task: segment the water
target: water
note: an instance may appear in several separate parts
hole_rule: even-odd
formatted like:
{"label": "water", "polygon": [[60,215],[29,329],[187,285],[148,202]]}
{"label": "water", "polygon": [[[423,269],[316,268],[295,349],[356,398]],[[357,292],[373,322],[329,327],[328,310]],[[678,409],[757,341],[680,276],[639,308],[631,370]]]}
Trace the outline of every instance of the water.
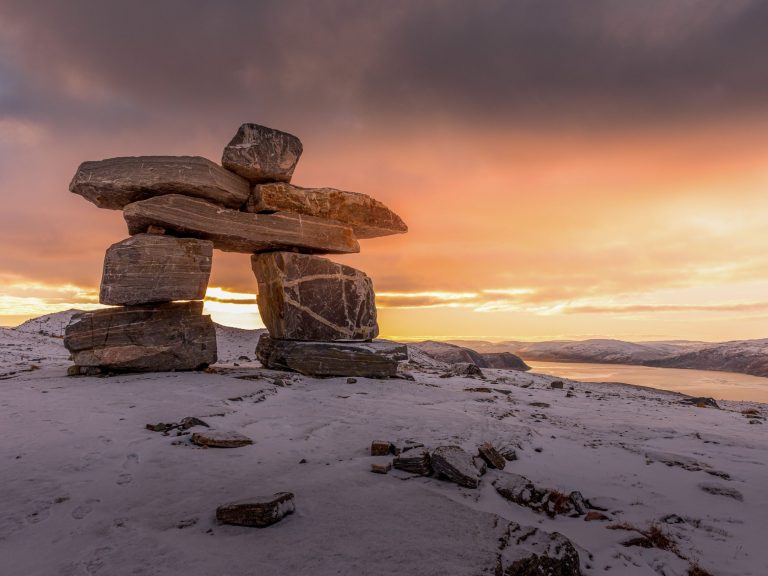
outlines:
{"label": "water", "polygon": [[534,372],[586,382],[620,382],[679,392],[693,396],[703,396],[729,400],[744,400],[768,403],[768,378],[727,372],[665,368],[625,365],[526,361]]}

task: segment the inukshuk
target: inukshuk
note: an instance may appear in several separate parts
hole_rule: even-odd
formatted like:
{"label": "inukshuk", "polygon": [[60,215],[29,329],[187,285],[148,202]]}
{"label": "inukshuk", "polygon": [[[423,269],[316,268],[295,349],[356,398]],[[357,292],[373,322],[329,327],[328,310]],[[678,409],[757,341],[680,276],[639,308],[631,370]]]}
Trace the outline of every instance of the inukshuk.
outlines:
{"label": "inukshuk", "polygon": [[362,194],[327,188],[302,188],[289,183],[303,149],[296,136],[254,124],[243,124],[224,151],[222,166],[200,157],[129,157],[82,163],[69,188],[103,209],[122,209],[131,237],[107,249],[99,302],[120,307],[79,314],[66,330],[65,343],[76,365],[74,372],[97,369],[111,371],[152,371],[198,369],[216,361],[215,329],[209,317],[202,315],[202,302],[210,275],[212,249],[252,254],[252,266],[258,285],[258,308],[270,335],[261,336],[255,353],[265,367],[297,371],[305,374],[385,377],[395,375],[398,361],[408,358],[405,346],[375,339],[378,329],[372,282],[363,272],[317,255],[359,252],[358,240],[408,231],[402,220],[382,203]]}

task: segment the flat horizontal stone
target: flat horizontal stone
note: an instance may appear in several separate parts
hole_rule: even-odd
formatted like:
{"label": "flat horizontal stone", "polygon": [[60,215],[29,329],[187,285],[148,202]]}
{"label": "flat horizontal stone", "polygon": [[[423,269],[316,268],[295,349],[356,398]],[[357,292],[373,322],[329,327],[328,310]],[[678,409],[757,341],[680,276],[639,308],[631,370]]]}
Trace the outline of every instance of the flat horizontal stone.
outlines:
{"label": "flat horizontal stone", "polygon": [[210,240],[217,249],[232,252],[254,253],[277,250],[295,250],[312,253],[359,253],[359,245],[350,227],[334,221],[290,213],[254,214],[225,209],[199,199],[174,194],[157,197],[127,205],[124,210],[124,215],[130,234],[144,233],[150,226],[158,226],[175,235]]}
{"label": "flat horizontal stone", "polygon": [[270,252],[252,256],[252,267],[258,283],[258,294],[257,301],[261,317],[272,338],[281,339],[321,341],[344,340],[370,340],[378,335],[377,317],[372,283],[369,277],[359,270],[320,257],[290,252]]}
{"label": "flat horizontal stone", "polygon": [[191,442],[199,446],[221,448],[234,448],[241,447],[253,444],[252,439],[242,434],[232,431],[221,431],[211,430],[209,431],[194,433],[191,438]]}
{"label": "flat horizontal stone", "polygon": [[394,459],[392,464],[394,468],[403,471],[413,474],[426,476],[432,474],[432,469],[430,459],[429,451],[419,449],[410,451],[406,454],[402,454]]}
{"label": "flat horizontal stone", "polygon": [[106,309],[75,315],[65,331],[64,345],[72,355],[74,364],[83,367],[94,366],[111,371],[146,372],[201,369],[217,361],[217,350],[215,329],[210,317],[202,315],[203,302],[194,302],[150,304]]}
{"label": "flat horizontal stone", "polygon": [[265,334],[260,337],[256,350],[257,359],[267,368],[295,371],[310,376],[354,376],[376,378],[387,378],[396,376],[398,361],[407,360],[407,348],[401,344],[382,340],[362,343],[338,342],[310,342],[274,339]]}
{"label": "flat horizontal stone", "polygon": [[301,142],[297,137],[287,133],[253,123],[247,123],[242,125],[224,150],[222,160],[222,165],[229,170],[253,182],[283,181],[289,182],[303,150]]}
{"label": "flat horizontal stone", "polygon": [[238,209],[244,205],[250,194],[250,186],[248,181],[205,158],[185,156],[142,156],[138,157],[121,157],[81,163],[70,185],[70,191],[82,196],[100,208],[121,209],[128,204],[164,194],[180,194],[205,199],[220,205]]}
{"label": "flat horizontal stone", "polygon": [[216,512],[217,519],[220,523],[253,527],[265,527],[273,524],[295,511],[294,496],[291,492],[281,492],[269,497],[258,497],[245,501],[228,504],[219,507]]}
{"label": "flat horizontal stone", "polygon": [[213,243],[209,241],[149,234],[139,234],[111,246],[107,251],[104,263],[99,302],[110,305],[129,305],[180,300],[202,300],[205,294],[211,270]]}
{"label": "flat horizontal stone", "polygon": [[281,182],[272,182],[254,186],[244,209],[249,212],[273,212],[280,211],[291,212],[335,220],[350,226],[358,239],[372,238],[407,232],[408,228],[401,218],[382,203],[364,194],[339,190],[331,188],[304,188]]}

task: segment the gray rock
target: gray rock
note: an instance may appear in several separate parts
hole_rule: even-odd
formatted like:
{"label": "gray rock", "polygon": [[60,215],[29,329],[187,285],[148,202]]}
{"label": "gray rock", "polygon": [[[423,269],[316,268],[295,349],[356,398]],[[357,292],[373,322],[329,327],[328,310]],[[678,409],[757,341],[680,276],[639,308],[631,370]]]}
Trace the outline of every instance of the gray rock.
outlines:
{"label": "gray rock", "polygon": [[294,496],[291,492],[279,492],[270,497],[261,497],[220,506],[216,512],[217,519],[220,523],[252,527],[266,527],[279,521],[287,515],[291,514],[295,511]]}
{"label": "gray rock", "polygon": [[504,458],[489,441],[481,444],[478,450],[479,456],[492,468],[502,470],[505,468],[506,462]]}
{"label": "gray rock", "polygon": [[291,212],[339,221],[350,226],[358,239],[379,237],[407,232],[408,228],[401,218],[381,202],[361,193],[348,192],[330,188],[303,188],[282,182],[272,182],[254,186],[244,209],[249,212],[275,212],[280,211]]}
{"label": "gray rock", "polygon": [[265,334],[260,337],[256,350],[257,359],[267,368],[295,371],[310,376],[352,376],[376,378],[385,378],[394,377],[397,373],[397,366],[399,361],[407,360],[407,349],[403,344],[381,340],[370,342],[311,342],[273,339]]}
{"label": "gray rock", "polygon": [[535,527],[527,526],[522,526],[514,522],[510,522],[504,535],[500,540],[498,562],[496,573],[502,576],[581,576],[579,555],[573,543],[560,533],[555,532],[550,533]]}
{"label": "gray rock", "polygon": [[248,123],[242,125],[224,150],[221,165],[247,179],[253,183],[274,181],[289,182],[303,150],[303,146],[297,137],[287,133],[256,124]]}
{"label": "gray rock", "polygon": [[413,474],[426,476],[432,474],[429,451],[418,449],[414,449],[398,456],[393,461],[393,468]]}
{"label": "gray rock", "polygon": [[82,196],[100,208],[121,209],[128,204],[164,194],[182,194],[207,200],[216,204],[238,209],[244,205],[250,194],[250,186],[246,180],[202,157],[142,156],[138,157],[121,157],[81,163],[70,185],[70,191]]}
{"label": "gray rock", "polygon": [[563,389],[564,385],[565,384],[561,381],[554,381],[550,382],[550,388],[553,389]]}
{"label": "gray rock", "polygon": [[204,297],[210,275],[213,245],[210,241],[148,234],[140,234],[114,244],[107,250],[101,284],[100,303],[111,305],[128,305],[179,300],[200,300]]}
{"label": "gray rock", "polygon": [[254,214],[225,209],[200,199],[171,194],[129,204],[124,209],[124,216],[131,235],[144,232],[151,226],[162,227],[176,235],[213,241],[214,248],[231,252],[254,253],[277,250],[296,250],[313,253],[350,253],[359,252],[359,245],[350,228],[334,221],[288,213]]}
{"label": "gray rock", "polygon": [[270,252],[252,256],[252,267],[258,283],[258,305],[261,317],[272,338],[280,339],[325,341],[340,340],[352,341],[374,339],[378,334],[377,316],[371,279],[361,271],[320,257],[289,252]]}
{"label": "gray rock", "polygon": [[241,447],[253,444],[252,439],[242,434],[232,431],[222,431],[210,430],[210,431],[194,433],[191,438],[192,443],[204,447],[227,448],[234,448]]}
{"label": "gray rock", "polygon": [[476,488],[479,486],[480,478],[479,472],[475,466],[471,455],[458,446],[440,446],[433,451],[430,457],[432,467],[434,472],[445,478],[462,486],[469,488]]}
{"label": "gray rock", "polygon": [[151,304],[107,309],[75,315],[65,332],[64,345],[72,355],[75,364],[81,366],[93,366],[112,371],[144,372],[201,369],[217,361],[217,352],[215,328],[209,316],[202,316],[203,302],[195,302]]}

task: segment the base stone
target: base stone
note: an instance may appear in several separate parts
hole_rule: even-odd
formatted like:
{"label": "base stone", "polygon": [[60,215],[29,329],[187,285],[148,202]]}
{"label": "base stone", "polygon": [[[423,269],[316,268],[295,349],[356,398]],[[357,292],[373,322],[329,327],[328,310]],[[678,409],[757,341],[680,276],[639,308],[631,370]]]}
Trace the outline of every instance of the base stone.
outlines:
{"label": "base stone", "polygon": [[203,302],[191,302],[152,304],[111,308],[75,315],[65,332],[64,345],[71,354],[75,365],[82,367],[97,367],[107,371],[121,372],[147,372],[202,369],[217,361],[217,350],[215,328],[210,316],[202,315]]}
{"label": "base stone", "polygon": [[407,349],[405,345],[394,342],[382,340],[367,342],[329,342],[282,340],[272,338],[265,334],[260,337],[256,350],[257,359],[266,367],[273,369],[295,371],[308,376],[354,376],[376,378],[396,377],[398,362],[408,359]]}

